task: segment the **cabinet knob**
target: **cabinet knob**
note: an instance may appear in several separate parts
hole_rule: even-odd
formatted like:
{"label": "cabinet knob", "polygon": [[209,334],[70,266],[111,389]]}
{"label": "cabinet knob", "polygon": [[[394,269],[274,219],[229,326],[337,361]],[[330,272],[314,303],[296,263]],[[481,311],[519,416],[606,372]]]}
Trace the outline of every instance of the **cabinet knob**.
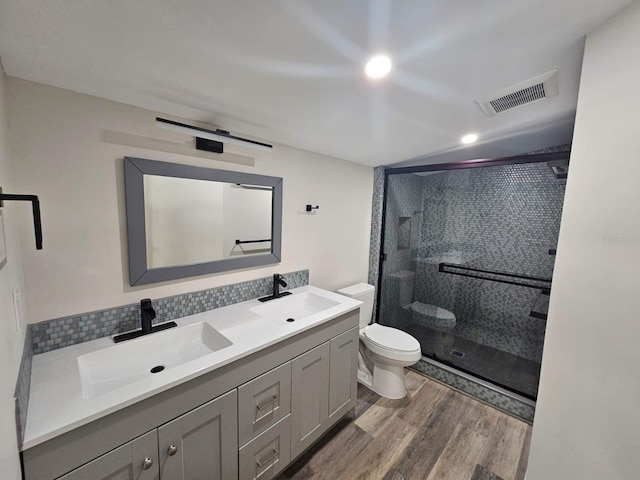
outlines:
{"label": "cabinet knob", "polygon": [[147,470],[151,468],[153,465],[153,461],[149,458],[148,457],[143,461],[142,468],[143,470]]}
{"label": "cabinet knob", "polygon": [[176,446],[172,445],[168,447],[168,454],[169,456],[173,456],[177,453],[178,449]]}

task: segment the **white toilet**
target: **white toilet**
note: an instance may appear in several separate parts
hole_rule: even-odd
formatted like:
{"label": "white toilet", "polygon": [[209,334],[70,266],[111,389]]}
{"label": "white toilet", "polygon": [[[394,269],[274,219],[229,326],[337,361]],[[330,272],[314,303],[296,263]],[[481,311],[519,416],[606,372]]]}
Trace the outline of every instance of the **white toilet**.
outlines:
{"label": "white toilet", "polygon": [[392,399],[403,398],[406,394],[404,367],[415,364],[421,357],[421,350],[419,342],[412,336],[400,330],[375,323],[369,325],[372,316],[374,300],[374,286],[363,283],[339,289],[338,293],[364,302],[360,309],[360,346],[358,366],[358,381],[380,395]]}

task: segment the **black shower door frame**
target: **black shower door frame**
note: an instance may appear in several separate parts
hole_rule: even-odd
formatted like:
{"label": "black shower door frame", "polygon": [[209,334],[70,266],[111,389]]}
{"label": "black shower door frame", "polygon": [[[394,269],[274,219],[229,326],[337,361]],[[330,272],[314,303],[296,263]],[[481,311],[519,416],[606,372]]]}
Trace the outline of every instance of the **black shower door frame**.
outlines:
{"label": "black shower door frame", "polygon": [[[560,152],[537,154],[530,154],[508,157],[488,159],[476,159],[457,162],[414,166],[391,168],[385,168],[384,173],[383,193],[382,191],[383,200],[381,216],[381,224],[380,245],[378,267],[378,286],[376,296],[376,322],[378,323],[380,318],[382,291],[382,283],[384,264],[386,259],[385,250],[386,221],[387,205],[387,194],[389,177],[393,175],[452,170],[532,163],[539,163],[563,160],[569,160],[570,152]],[[475,373],[465,372],[474,376],[493,383],[490,379],[484,378]]]}

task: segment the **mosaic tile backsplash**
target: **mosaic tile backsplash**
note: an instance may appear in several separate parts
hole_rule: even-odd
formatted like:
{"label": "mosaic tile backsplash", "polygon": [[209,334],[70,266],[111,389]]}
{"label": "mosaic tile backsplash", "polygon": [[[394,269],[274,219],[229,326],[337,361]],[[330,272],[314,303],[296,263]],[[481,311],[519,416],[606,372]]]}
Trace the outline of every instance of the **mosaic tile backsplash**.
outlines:
{"label": "mosaic tile backsplash", "polygon": [[[139,302],[110,309],[70,316],[30,325],[33,354],[41,353],[139,328],[140,320]],[[154,323],[159,323],[249,300],[270,294],[272,286],[272,276],[265,278],[169,297],[152,300],[157,316]],[[285,290],[307,285],[309,281],[309,270],[303,270],[284,274],[284,278],[288,285]]]}
{"label": "mosaic tile backsplash", "polygon": [[31,330],[27,328],[25,336],[25,343],[16,385],[14,394],[15,408],[16,431],[18,436],[18,443],[21,447],[25,428],[28,409],[30,388],[31,372],[33,354],[31,334]]}

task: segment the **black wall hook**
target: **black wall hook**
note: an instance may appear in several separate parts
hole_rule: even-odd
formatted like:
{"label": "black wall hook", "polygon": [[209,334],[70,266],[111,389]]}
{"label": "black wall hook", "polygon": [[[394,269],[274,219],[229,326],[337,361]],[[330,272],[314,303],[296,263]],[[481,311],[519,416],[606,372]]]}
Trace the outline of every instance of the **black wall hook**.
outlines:
{"label": "black wall hook", "polygon": [[312,206],[311,204],[307,204],[306,206],[306,210],[307,212],[311,212],[313,210],[319,209],[319,206]]}
{"label": "black wall hook", "polygon": [[36,247],[37,251],[42,249],[42,231],[40,209],[38,197],[34,195],[3,194],[1,186],[0,189],[0,207],[3,207],[3,201],[27,201],[31,202],[32,206],[34,224]]}

